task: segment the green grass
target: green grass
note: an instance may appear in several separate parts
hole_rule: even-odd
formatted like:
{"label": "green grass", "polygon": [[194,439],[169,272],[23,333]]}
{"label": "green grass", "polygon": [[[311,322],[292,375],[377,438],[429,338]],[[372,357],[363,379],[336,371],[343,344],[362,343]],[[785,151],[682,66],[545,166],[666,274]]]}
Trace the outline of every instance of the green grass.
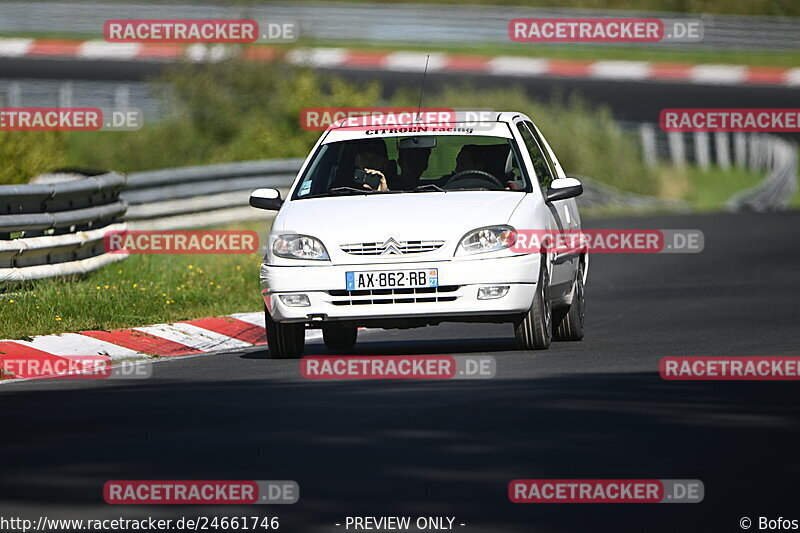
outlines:
{"label": "green grass", "polygon": [[222,315],[238,312],[258,311],[263,308],[258,281],[261,256],[256,254],[222,255],[132,255],[120,262],[104,267],[84,278],[42,280],[10,288],[0,296],[0,338],[19,339],[35,335],[69,332],[91,329],[103,330]]}
{"label": "green grass", "polygon": [[[799,186],[791,200],[790,199],[789,207],[796,209],[800,209],[800,186]],[[798,156],[800,159],[800,148],[798,148]]]}
{"label": "green grass", "polygon": [[728,199],[736,193],[754,186],[764,179],[765,175],[761,173],[739,168],[725,170],[718,167],[713,167],[707,170],[703,170],[697,167],[688,167],[687,171],[688,183],[688,190],[684,197],[696,210],[709,210],[718,209],[723,206]]}
{"label": "green grass", "polygon": [[792,208],[796,209],[800,209],[800,189],[798,189],[790,201],[789,206]]}

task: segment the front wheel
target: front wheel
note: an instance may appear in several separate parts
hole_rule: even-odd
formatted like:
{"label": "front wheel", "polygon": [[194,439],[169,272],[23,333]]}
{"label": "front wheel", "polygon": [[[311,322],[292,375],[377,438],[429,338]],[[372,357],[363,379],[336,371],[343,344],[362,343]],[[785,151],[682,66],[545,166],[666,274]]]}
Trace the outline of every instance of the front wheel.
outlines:
{"label": "front wheel", "polygon": [[305,343],[305,324],[301,323],[281,323],[274,321],[268,310],[265,309],[265,319],[267,343],[271,356],[276,359],[299,358],[303,354]]}
{"label": "front wheel", "polygon": [[549,348],[552,337],[552,314],[550,297],[549,276],[547,270],[543,264],[532,306],[520,322],[515,323],[515,335],[518,349],[525,350],[541,350]]}
{"label": "front wheel", "polygon": [[324,343],[327,348],[333,350],[346,350],[351,349],[356,345],[358,331],[358,327],[349,327],[333,324],[329,325],[323,325],[322,330]]}

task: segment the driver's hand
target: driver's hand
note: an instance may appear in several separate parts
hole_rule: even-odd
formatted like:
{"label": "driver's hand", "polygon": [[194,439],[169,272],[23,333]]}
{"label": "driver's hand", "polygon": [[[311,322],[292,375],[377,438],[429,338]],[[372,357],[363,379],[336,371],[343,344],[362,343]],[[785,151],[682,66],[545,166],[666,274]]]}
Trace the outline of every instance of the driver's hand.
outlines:
{"label": "driver's hand", "polygon": [[[387,191],[389,190],[387,182],[384,174],[377,170],[365,168],[363,170],[368,174],[372,174],[380,176],[380,181],[377,191]],[[363,184],[364,188],[372,190],[372,188],[367,184]]]}

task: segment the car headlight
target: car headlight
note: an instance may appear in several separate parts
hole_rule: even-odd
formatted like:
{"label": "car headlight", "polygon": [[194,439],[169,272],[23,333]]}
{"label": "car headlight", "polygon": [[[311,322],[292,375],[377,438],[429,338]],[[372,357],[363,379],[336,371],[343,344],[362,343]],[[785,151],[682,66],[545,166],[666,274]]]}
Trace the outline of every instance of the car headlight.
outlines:
{"label": "car headlight", "polygon": [[273,253],[279,257],[291,259],[318,260],[330,260],[325,246],[316,238],[304,235],[280,235],[275,240],[272,247]]}
{"label": "car headlight", "polygon": [[495,251],[509,248],[515,244],[517,234],[515,229],[510,226],[491,226],[476,229],[467,233],[461,240],[457,248],[456,255],[461,255],[482,253]]}

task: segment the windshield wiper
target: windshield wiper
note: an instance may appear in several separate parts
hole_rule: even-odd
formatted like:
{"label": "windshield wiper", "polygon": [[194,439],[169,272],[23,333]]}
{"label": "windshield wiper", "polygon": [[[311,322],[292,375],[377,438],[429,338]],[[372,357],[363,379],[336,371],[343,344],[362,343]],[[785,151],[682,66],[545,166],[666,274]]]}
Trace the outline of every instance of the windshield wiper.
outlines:
{"label": "windshield wiper", "polygon": [[330,195],[331,194],[337,195],[338,194],[349,194],[354,193],[363,194],[367,194],[377,192],[370,189],[359,189],[354,187],[344,186],[340,186],[328,190],[326,194]]}
{"label": "windshield wiper", "polygon": [[442,188],[435,184],[426,184],[416,187],[412,192],[423,192],[430,191],[443,192],[447,192]]}

